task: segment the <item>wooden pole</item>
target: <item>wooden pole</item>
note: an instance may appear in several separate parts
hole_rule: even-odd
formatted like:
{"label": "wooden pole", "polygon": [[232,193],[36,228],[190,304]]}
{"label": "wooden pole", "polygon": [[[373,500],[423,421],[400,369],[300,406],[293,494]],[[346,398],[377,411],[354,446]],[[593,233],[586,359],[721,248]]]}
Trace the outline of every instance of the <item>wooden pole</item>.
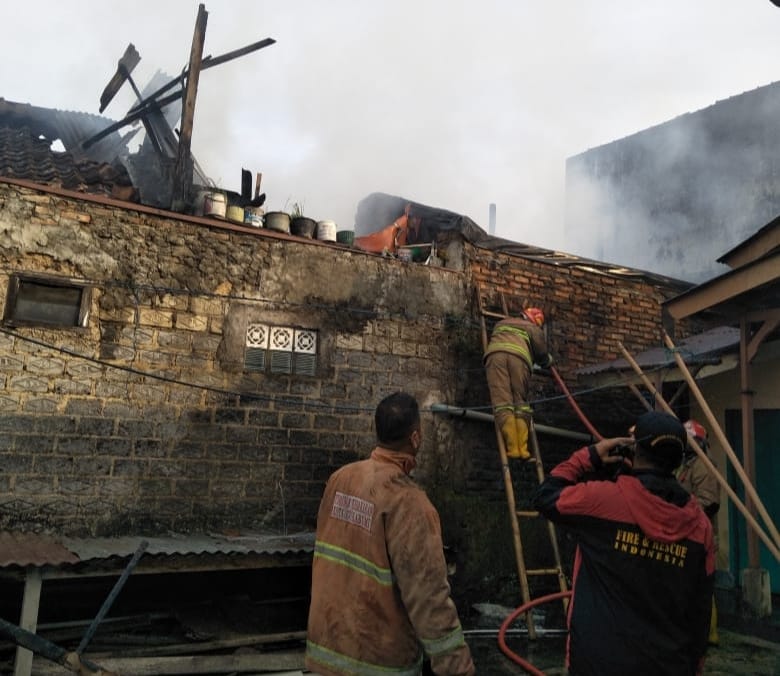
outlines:
{"label": "wooden pole", "polygon": [[[720,473],[698,444],[689,437],[689,441],[692,447],[705,466],[724,489],[735,505],[745,518],[747,522],[764,542],[778,562],[780,562],[780,550],[764,531],[758,522],[748,510],[724,477]],[[654,396],[657,402],[671,415],[675,415],[673,411],[658,392],[652,383],[642,371],[640,367],[620,342],[619,347],[625,358],[642,380],[645,385]]]}
{"label": "wooden pole", "polygon": [[762,502],[751,480],[737,457],[700,390],[687,367],[683,359],[668,334],[664,332],[664,339],[667,346],[672,352],[679,368],[689,385],[690,390],[694,395],[708,420],[712,431],[718,439],[744,485],[746,494],[760,514],[776,545],[780,548],[780,533]]}
{"label": "wooden pole", "polygon": [[[30,566],[26,572],[21,614],[19,627],[32,633],[36,634],[42,584],[41,568]],[[33,652],[28,648],[24,648],[20,644],[17,648],[14,666],[14,676],[30,676],[32,672]]]}
{"label": "wooden pole", "polygon": [[192,44],[186,84],[184,91],[181,125],[177,158],[173,176],[172,207],[173,211],[181,211],[189,200],[192,182],[193,168],[191,153],[191,141],[194,117],[195,104],[201,66],[208,14],[204,5],[200,3],[196,21]]}
{"label": "wooden pole", "polygon": [[[748,353],[749,340],[748,325],[744,316],[740,322],[740,349],[741,413],[743,460],[745,472],[751,483],[755,483],[755,456],[753,423],[754,419],[753,406],[754,401],[751,386],[750,359]],[[748,568],[760,568],[760,552],[757,539],[752,533],[748,533],[747,543],[748,561]],[[747,495],[746,504],[751,513],[755,513],[756,506]]]}
{"label": "wooden pole", "polygon": [[655,410],[653,408],[645,398],[640,391],[637,386],[632,383],[628,383],[629,388],[635,395],[644,406],[647,411]]}

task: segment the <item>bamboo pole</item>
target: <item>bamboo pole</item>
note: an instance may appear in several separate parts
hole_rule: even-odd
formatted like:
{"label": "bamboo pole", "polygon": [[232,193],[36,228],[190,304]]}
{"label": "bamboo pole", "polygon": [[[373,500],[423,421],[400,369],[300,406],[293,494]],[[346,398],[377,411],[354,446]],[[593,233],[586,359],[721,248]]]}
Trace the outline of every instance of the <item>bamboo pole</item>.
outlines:
{"label": "bamboo pole", "polygon": [[640,391],[637,386],[632,383],[628,383],[629,388],[635,395],[644,406],[647,411],[655,410],[653,408],[645,398]]}
{"label": "bamboo pole", "polygon": [[[697,443],[689,437],[690,444],[707,469],[724,489],[735,505],[745,518],[748,524],[761,539],[778,562],[780,562],[780,550],[764,531],[753,515],[748,510],[724,477],[720,473],[715,466]],[[625,358],[642,380],[645,385],[666,412],[676,416],[652,383],[642,371],[641,368],[620,342],[619,347]]]}
{"label": "bamboo pole", "polygon": [[780,534],[751,481],[728,441],[712,411],[706,401],[683,359],[668,334],[664,331],[664,339],[667,346],[672,352],[679,368],[707,418],[713,432],[718,439],[744,485],[747,494],[760,514],[776,545],[780,548]]}

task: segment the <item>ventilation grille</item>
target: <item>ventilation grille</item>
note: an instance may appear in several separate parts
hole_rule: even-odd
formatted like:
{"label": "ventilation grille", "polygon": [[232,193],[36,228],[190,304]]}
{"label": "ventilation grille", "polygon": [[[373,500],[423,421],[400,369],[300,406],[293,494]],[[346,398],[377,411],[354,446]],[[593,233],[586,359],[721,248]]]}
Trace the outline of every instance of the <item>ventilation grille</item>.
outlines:
{"label": "ventilation grille", "polygon": [[252,323],[247,326],[244,365],[246,371],[315,376],[317,371],[317,350],[318,334],[316,330]]}

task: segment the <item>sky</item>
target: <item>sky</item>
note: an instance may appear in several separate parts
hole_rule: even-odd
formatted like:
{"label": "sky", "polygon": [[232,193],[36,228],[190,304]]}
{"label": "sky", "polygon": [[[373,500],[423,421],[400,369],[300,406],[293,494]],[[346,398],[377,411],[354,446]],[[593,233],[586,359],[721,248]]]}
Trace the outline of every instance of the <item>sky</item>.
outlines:
{"label": "sky", "polygon": [[[289,208],[296,202],[315,220],[334,219],[340,229],[351,229],[358,201],[372,192],[383,192],[466,215],[488,230],[489,204],[496,203],[496,234],[514,241],[586,256],[570,246],[564,228],[565,164],[568,157],[780,79],[780,9],[768,0],[596,0],[556,2],[545,0],[212,0],[204,3],[208,14],[204,54],[216,56],[271,36],[277,44],[200,73],[191,150],[205,171],[219,187],[240,191],[241,168],[262,173],[267,210]],[[187,65],[199,3],[189,0],[86,1],[30,0],[3,4],[0,26],[0,97],[10,101],[98,114],[100,96],[128,43],[133,43],[142,57],[132,77],[141,88],[158,69],[174,77]],[[119,120],[135,100],[127,84],[103,114]]]}

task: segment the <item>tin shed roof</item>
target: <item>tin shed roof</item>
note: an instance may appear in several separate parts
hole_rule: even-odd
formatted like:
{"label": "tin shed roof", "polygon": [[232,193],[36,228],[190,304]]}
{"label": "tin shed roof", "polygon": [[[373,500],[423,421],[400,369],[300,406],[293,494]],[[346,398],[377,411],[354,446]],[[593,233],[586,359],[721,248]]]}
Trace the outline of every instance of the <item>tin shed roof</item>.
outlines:
{"label": "tin shed roof", "polygon": [[[726,353],[732,352],[739,346],[740,338],[740,333],[739,329],[727,326],[723,326],[680,340],[677,344],[677,349],[683,354],[686,364],[693,365],[708,363]],[[675,359],[665,347],[650,348],[632,357],[643,370],[649,370],[667,365],[675,365]],[[588,376],[600,374],[610,371],[631,371],[632,367],[626,359],[621,358],[610,361],[598,363],[578,369],[575,373],[579,375]]]}
{"label": "tin shed roof", "polygon": [[38,566],[49,565],[74,564],[79,562],[78,556],[52,537],[40,534],[0,531],[0,568],[11,566]]}
{"label": "tin shed roof", "polygon": [[111,538],[58,538],[40,534],[0,531],[0,568],[15,566],[56,566],[127,557],[132,556],[144,540],[149,543],[145,554],[165,557],[170,556],[247,555],[254,554],[271,555],[304,554],[312,552],[314,548],[314,533],[308,532],[289,535],[277,535],[246,533],[236,535],[206,534],[185,535],[181,534],[145,538],[140,536]]}

